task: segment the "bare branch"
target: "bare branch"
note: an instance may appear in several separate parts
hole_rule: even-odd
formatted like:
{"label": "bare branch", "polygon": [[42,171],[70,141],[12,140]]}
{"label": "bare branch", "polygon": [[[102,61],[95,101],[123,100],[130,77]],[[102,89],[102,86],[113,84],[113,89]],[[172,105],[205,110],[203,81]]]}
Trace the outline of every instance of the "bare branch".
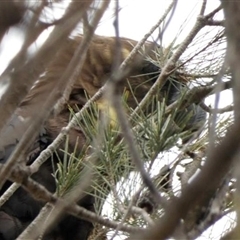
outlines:
{"label": "bare branch", "polygon": [[159,222],[156,227],[149,230],[144,234],[134,236],[129,239],[164,239],[170,236],[179,224],[181,219],[184,219],[188,212],[195,204],[199,204],[201,206],[203,198],[199,197],[208,194],[213,194],[218,186],[220,182],[229,170],[232,165],[234,158],[239,151],[239,144],[240,138],[239,134],[240,128],[240,111],[239,113],[240,99],[239,95],[240,89],[240,82],[236,80],[240,78],[240,72],[239,68],[240,60],[240,52],[239,45],[240,37],[238,29],[240,27],[236,23],[240,22],[239,16],[240,6],[239,2],[222,0],[224,10],[226,17],[226,30],[228,41],[228,61],[230,65],[235,84],[233,89],[235,94],[234,105],[236,116],[235,122],[234,124],[220,144],[209,151],[206,162],[201,171],[191,183],[183,189],[182,194],[179,198],[172,201],[168,206],[164,215]]}
{"label": "bare branch", "polygon": [[[165,209],[165,214],[156,225],[156,227],[150,229],[143,234],[139,235],[134,235],[129,239],[137,239],[141,240],[146,239],[165,239],[171,236],[176,228],[180,222],[180,219],[184,219],[187,214],[191,208],[197,204],[201,206],[203,199],[199,196],[204,196],[207,194],[213,194],[218,186],[221,180],[228,171],[232,165],[233,159],[238,150],[239,145],[240,137],[238,133],[240,130],[240,126],[235,124],[234,124],[225,137],[220,145],[218,146],[209,153],[208,158],[200,173],[196,177],[193,181],[184,188],[180,197],[171,201]],[[214,180],[212,177],[214,174]],[[218,170],[216,173],[216,168]]]}
{"label": "bare branch", "polygon": [[[173,0],[172,2],[167,9],[163,15],[158,21],[150,30],[137,44],[126,59],[125,59],[123,63],[121,64],[120,69],[122,72],[128,66],[132,66],[132,62],[137,53],[141,48],[143,45],[152,34],[166,18],[169,13],[175,5],[176,4],[176,0]],[[117,78],[120,80],[121,78],[122,77]]]}
{"label": "bare branch", "polygon": [[205,105],[207,104],[201,103],[200,106],[207,112],[211,114],[216,112],[218,114],[222,114],[224,113],[233,111],[233,105],[230,105],[220,109],[213,109],[207,106]]}
{"label": "bare branch", "polygon": [[2,39],[7,30],[12,26],[17,24],[20,23],[23,17],[25,11],[24,2],[18,2],[11,0],[8,1],[2,0],[0,2],[0,43]]}
{"label": "bare branch", "polygon": [[59,113],[62,109],[64,104],[65,104],[67,99],[69,99],[69,96],[72,90],[74,82],[76,81],[76,79],[80,74],[84,63],[88,48],[91,42],[92,37],[99,22],[107,8],[110,2],[110,0],[105,0],[107,1],[103,1],[102,6],[97,10],[91,23],[89,23],[91,24],[86,26],[85,33],[82,40],[80,45],[79,45],[78,49],[76,49],[74,56],[69,65],[66,71],[68,73],[66,77],[69,78],[70,73],[73,73],[72,74],[68,82],[68,84],[65,90],[64,91],[63,96],[58,102],[55,108],[56,110],[55,114]]}
{"label": "bare branch", "polygon": [[132,114],[132,116],[134,115],[145,106],[148,101],[148,99],[154,95],[158,89],[162,87],[165,83],[167,80],[167,78],[175,68],[175,66],[180,57],[184,52],[197,34],[206,24],[206,20],[210,17],[203,16],[199,16],[194,26],[188,35],[185,39],[179,46],[176,51],[168,61],[166,65],[163,68],[157,80],[153,85],[146,95],[139,104],[138,106]]}
{"label": "bare branch", "polygon": [[7,90],[2,96],[0,103],[1,118],[0,119],[0,129],[2,129],[6,122],[26,95],[40,74],[48,64],[54,56],[54,55],[64,42],[64,39],[66,39],[82,17],[84,13],[91,3],[93,1],[89,0],[90,1],[73,1],[66,12],[65,16],[68,21],[61,22],[56,26],[46,42],[43,45],[35,56],[22,64],[16,67],[15,71],[8,75],[1,75],[1,83],[5,86],[7,86]]}
{"label": "bare branch", "polygon": [[[39,184],[35,181],[28,177],[30,173],[30,171],[19,167],[14,169],[13,170],[10,177],[12,181],[16,182],[22,185],[22,187],[30,193],[35,199],[55,205],[56,207],[59,205],[68,213],[79,218],[90,221],[97,222],[105,226],[112,228],[117,228],[119,225],[119,223],[115,221],[111,221],[103,218],[90,211],[86,210],[86,209],[75,204],[70,204],[63,200],[57,197],[51,193],[44,187]],[[132,227],[125,224],[120,228],[120,229],[127,232],[138,232],[143,230],[140,228]]]}

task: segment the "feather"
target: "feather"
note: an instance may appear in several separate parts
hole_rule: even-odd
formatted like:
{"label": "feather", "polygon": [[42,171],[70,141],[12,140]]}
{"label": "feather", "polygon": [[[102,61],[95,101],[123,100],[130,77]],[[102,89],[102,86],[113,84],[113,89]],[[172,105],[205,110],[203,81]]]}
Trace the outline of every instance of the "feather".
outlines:
{"label": "feather", "polygon": [[[32,163],[41,152],[44,149],[54,140],[64,126],[66,126],[70,117],[69,106],[75,110],[81,109],[86,102],[89,96],[93,96],[105,83],[112,72],[113,64],[115,60],[115,37],[104,37],[95,35],[89,47],[83,67],[73,86],[62,111],[56,115],[52,113],[45,122],[38,133],[27,152],[25,161],[26,165]],[[57,84],[72,58],[76,49],[84,37],[80,35],[72,39],[68,39],[64,45],[57,53],[55,58],[48,66],[46,70],[35,84],[3,130],[0,141],[0,162],[5,163],[29,126],[29,121],[35,117],[44,101]],[[156,56],[153,49],[159,47],[154,44],[147,42],[144,47],[136,56],[132,70],[127,75],[123,82],[122,91],[128,91],[129,95],[127,101],[128,105],[132,108],[136,107],[137,103],[135,99],[140,102],[152,85],[161,70],[160,67],[149,61],[149,56],[156,60]],[[34,219],[40,210],[43,204],[36,201],[21,188],[0,208],[0,225],[6,224],[1,216],[1,211],[12,221],[21,223],[16,225],[21,226],[21,231]],[[93,227],[91,223],[68,216],[61,221],[54,231],[58,235],[59,239],[70,239],[74,240],[81,239],[87,239]],[[42,165],[39,171],[31,177],[45,186],[49,191],[54,192],[56,187],[54,179],[52,175],[53,171],[52,166],[48,161]],[[69,151],[74,151],[76,141],[78,138],[78,144],[77,149],[81,150],[86,140],[82,130],[77,127],[69,132]],[[133,40],[125,38],[120,39],[122,55],[124,59],[128,56],[137,42]],[[86,196],[86,199],[81,202],[80,205],[90,210],[94,210],[93,206],[94,202],[94,196]],[[176,87],[172,87],[168,81],[163,89],[158,95],[159,99],[164,95],[164,91],[170,87],[175,95],[174,91],[178,91]],[[11,240],[16,238],[11,237],[8,231],[3,232],[1,226],[0,229],[0,235],[6,240]],[[54,101],[57,102],[64,92],[64,86],[60,86],[58,94],[55,95]],[[103,99],[99,99],[99,107],[103,109],[109,104]],[[1,195],[9,186],[11,182],[7,182],[4,186],[0,193]],[[59,160],[55,157],[53,161],[56,164]],[[63,144],[60,148],[64,148]],[[14,228],[14,224],[10,225]]]}

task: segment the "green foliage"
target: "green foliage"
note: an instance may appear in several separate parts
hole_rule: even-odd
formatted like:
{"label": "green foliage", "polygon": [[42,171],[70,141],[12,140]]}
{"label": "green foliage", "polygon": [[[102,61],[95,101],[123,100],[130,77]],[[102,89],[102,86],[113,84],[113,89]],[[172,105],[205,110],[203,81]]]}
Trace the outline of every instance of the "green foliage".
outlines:
{"label": "green foliage", "polygon": [[[57,187],[56,191],[57,195],[62,197],[63,196],[69,192],[79,181],[82,171],[84,163],[83,163],[85,158],[86,160],[88,152],[88,148],[87,145],[86,145],[77,156],[76,152],[76,148],[78,144],[78,142],[76,142],[75,148],[74,152],[70,153],[68,150],[68,136],[66,139],[65,145],[65,149],[60,151],[63,151],[64,158],[60,162],[60,157],[57,165],[57,169],[54,174],[56,182]],[[58,156],[57,152],[54,153]]]}
{"label": "green foliage", "polygon": [[[113,187],[122,179],[126,179],[134,169],[128,150],[117,122],[113,122],[107,108],[99,110],[97,104],[93,103],[89,109],[83,113],[81,120],[78,120],[78,124],[85,134],[86,140],[86,145],[78,155],[76,155],[76,149],[71,154],[68,150],[68,139],[66,139],[65,149],[63,149],[64,157],[63,161],[59,161],[55,175],[57,186],[57,194],[61,196],[65,194],[76,185],[86,164],[87,155],[91,154],[96,160],[92,166],[92,170],[94,173],[92,188],[95,190],[95,194],[100,200],[105,199]],[[157,98],[152,98],[149,103],[147,111],[141,111],[133,116],[131,123],[136,143],[140,153],[143,162],[154,162],[159,153],[167,150],[176,145],[178,140],[182,137],[189,136],[190,131],[183,131],[185,124],[191,116],[191,113],[183,116],[178,114],[181,103],[171,112],[166,115],[166,105],[164,99],[161,103]],[[127,106],[127,93],[125,93],[122,100],[127,112],[130,116],[134,110]],[[70,109],[74,118],[76,114]]]}

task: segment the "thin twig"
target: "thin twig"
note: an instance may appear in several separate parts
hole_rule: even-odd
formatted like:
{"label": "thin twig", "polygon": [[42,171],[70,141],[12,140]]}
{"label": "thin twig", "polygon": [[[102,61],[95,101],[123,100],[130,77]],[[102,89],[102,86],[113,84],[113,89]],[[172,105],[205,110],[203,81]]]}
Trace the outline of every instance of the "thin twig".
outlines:
{"label": "thin twig", "polygon": [[16,109],[19,104],[23,99],[26,95],[36,80],[38,78],[39,74],[43,72],[45,68],[54,56],[54,54],[62,45],[71,32],[79,22],[83,14],[89,6],[93,0],[86,1],[74,1],[70,3],[69,7],[66,11],[65,16],[68,21],[65,21],[55,27],[53,31],[43,45],[39,50],[34,57],[28,59],[28,61],[15,67],[14,71],[9,74],[5,74],[1,76],[1,83],[6,86],[8,86],[7,89],[1,98],[0,105],[1,118],[0,119],[0,131],[3,127],[7,121]]}
{"label": "thin twig", "polygon": [[232,104],[227,106],[223,108],[213,109],[207,106],[205,105],[207,104],[201,103],[200,102],[200,106],[207,112],[211,114],[214,112],[218,114],[222,114],[228,112],[232,112],[233,110],[233,106]]}
{"label": "thin twig", "polygon": [[[21,160],[25,155],[32,141],[38,134],[38,130],[41,126],[43,122],[48,116],[56,101],[58,94],[58,90],[67,84],[66,78],[62,77],[57,83],[52,83],[56,86],[52,90],[51,94],[47,98],[45,103],[39,102],[37,106],[34,105],[29,114],[30,119],[28,123],[29,127],[24,135],[11,155],[7,162],[0,170],[0,187],[4,184],[5,179],[9,176],[10,172],[17,160]],[[60,43],[59,44],[63,42],[63,39],[59,39],[59,36],[56,36],[57,32],[63,30],[62,36],[69,33],[75,26],[78,22],[81,14],[74,15],[75,9],[74,10],[73,16],[69,21],[71,22],[66,25],[69,27],[64,26],[65,30],[60,27],[56,27],[55,31],[49,38],[44,45],[40,51],[40,53],[36,55],[36,61],[40,59],[44,59],[49,55],[46,51],[51,46],[55,50],[56,50],[54,46],[51,45],[56,42]],[[19,83],[25,90],[30,87],[25,85],[27,84],[22,84],[20,80]],[[12,87],[20,87],[15,81]],[[15,106],[16,102],[14,100],[14,104],[10,106],[9,110],[10,109]],[[79,6],[72,5],[68,8],[71,9],[75,6],[75,8]],[[9,94],[5,100],[12,96],[12,93]],[[1,110],[1,105],[5,102],[0,101],[0,108]],[[4,140],[2,137],[1,142],[4,146]],[[70,13],[68,9],[67,14],[68,16]],[[31,61],[35,64],[37,62]],[[24,95],[21,94],[20,98]],[[82,12],[85,9],[81,9]],[[31,81],[30,77],[28,80]],[[22,69],[19,71],[23,71]],[[21,73],[20,76],[21,79]],[[0,123],[1,126],[1,120]]]}
{"label": "thin twig", "polygon": [[[45,202],[49,202],[51,204],[55,205],[56,208],[58,205],[63,206],[64,211],[72,215],[85,220],[88,221],[96,222],[103,225],[114,229],[118,227],[119,226],[119,222],[113,221],[106,219],[103,218],[92,212],[85,209],[85,208],[81,207],[76,204],[70,204],[65,201],[65,200],[58,198],[47,190],[47,189],[32,179],[28,177],[30,173],[29,169],[23,169],[20,167],[16,168],[14,168],[11,174],[10,179],[15,182],[21,184],[23,188],[27,191],[37,200]],[[125,224],[121,227],[121,230],[128,232],[136,232],[143,231],[141,230],[143,229],[130,226],[129,226]]]}
{"label": "thin twig", "polygon": [[176,51],[167,62],[165,66],[163,68],[158,78],[151,88],[139,104],[138,106],[131,115],[131,117],[132,117],[140,111],[147,103],[149,99],[150,98],[156,94],[157,90],[161,88],[165,83],[167,80],[167,78],[175,68],[175,66],[180,57],[185,51],[194,38],[201,29],[206,25],[206,21],[209,17],[209,15],[206,16],[199,16],[194,26],[183,42],[180,44]]}
{"label": "thin twig", "polygon": [[80,45],[79,46],[76,50],[74,56],[69,65],[67,69],[69,72],[73,72],[70,78],[67,86],[63,94],[63,97],[60,99],[55,107],[56,111],[55,114],[59,113],[63,108],[64,105],[69,97],[75,82],[78,77],[80,76],[83,65],[84,64],[87,53],[88,48],[91,43],[92,38],[96,28],[97,28],[98,24],[106,10],[110,2],[110,0],[105,0],[102,5],[95,13],[92,21],[90,24],[85,26],[85,33],[82,40]]}
{"label": "thin twig", "polygon": [[[126,66],[131,66],[131,63],[135,56],[139,51],[143,45],[152,34],[166,18],[169,13],[176,4],[176,0],[173,0],[166,10],[162,16],[157,22],[149,31],[148,33],[144,35],[144,36],[137,44],[128,56],[121,65],[119,69],[120,70],[122,70],[126,68]],[[119,79],[121,79],[120,77]]]}
{"label": "thin twig", "polygon": [[[137,149],[135,143],[133,135],[127,118],[121,102],[119,94],[117,94],[117,86],[121,79],[122,72],[126,71],[126,70],[130,63],[133,59],[140,48],[149,37],[147,33],[144,38],[136,45],[128,57],[124,61],[120,66],[118,72],[114,74],[108,83],[107,88],[108,98],[114,109],[115,109],[118,121],[122,129],[123,135],[127,143],[129,150],[129,152],[136,167],[139,171],[142,177],[144,184],[149,187],[150,192],[152,193],[157,202],[160,202],[163,206],[166,204],[164,199],[161,199],[158,191],[151,180],[150,176],[145,170]],[[173,1],[163,15],[156,25],[154,25],[148,33],[152,33],[156,28],[167,16],[171,9],[175,6],[177,1]]]}
{"label": "thin twig", "polygon": [[205,9],[206,11],[207,0],[203,0],[202,6],[200,12],[201,17],[203,14],[204,16]]}
{"label": "thin twig", "polygon": [[9,199],[20,186],[20,184],[14,183],[1,195],[0,200],[0,207]]}

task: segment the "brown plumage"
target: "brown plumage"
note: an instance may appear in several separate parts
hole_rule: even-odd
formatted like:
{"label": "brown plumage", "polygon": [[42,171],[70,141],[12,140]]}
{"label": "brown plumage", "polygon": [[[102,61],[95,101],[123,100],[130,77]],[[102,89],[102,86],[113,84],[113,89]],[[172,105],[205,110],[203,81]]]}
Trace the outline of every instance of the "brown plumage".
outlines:
{"label": "brown plumage", "polygon": [[[115,46],[115,41],[114,37],[106,37],[94,36],[93,40],[90,45],[82,70],[75,83],[69,98],[66,102],[65,108],[57,115],[51,115],[45,123],[35,141],[32,145],[27,158],[28,164],[31,164],[38,155],[44,149],[53,141],[60,131],[62,127],[66,126],[69,120],[69,116],[68,105],[76,109],[75,104],[80,110],[87,100],[84,90],[90,96],[94,95],[98,90],[104,84],[111,73],[114,60]],[[9,156],[28,127],[27,117],[33,117],[30,113],[38,111],[39,104],[48,97],[49,93],[57,83],[70,61],[77,47],[82,40],[82,36],[79,36],[74,39],[69,39],[58,53],[43,75],[31,90],[9,123],[5,128],[0,143],[0,159],[2,163],[6,162]],[[11,240],[16,238],[22,231],[36,216],[44,203],[37,202],[21,188],[0,208],[0,213],[2,212],[2,219],[0,214],[0,225],[3,226],[11,222],[10,228],[0,228],[0,239]],[[68,216],[63,219],[44,239],[59,239],[86,240],[93,227],[91,223]],[[54,179],[52,175],[52,166],[50,160],[42,165],[39,171],[32,176],[32,178],[44,185],[50,191],[54,192],[56,187]],[[147,76],[140,76],[136,78],[129,78],[138,99],[141,99],[152,84]],[[78,137],[78,149],[81,149],[85,141],[85,137],[80,128],[74,128],[69,134],[69,151],[73,151],[76,141]],[[145,60],[141,61],[141,54],[139,53],[138,57],[139,64],[129,75],[145,74],[146,73],[159,70],[159,68]],[[128,55],[136,43],[136,41],[123,38],[121,40],[123,58]],[[90,196],[86,196],[79,204],[89,210],[93,210],[94,197]],[[2,194],[9,186],[11,182],[7,182],[4,186],[0,193]],[[130,95],[129,103],[133,108],[136,104]],[[58,158],[54,157],[54,161],[57,162]],[[124,86],[129,89],[128,83]],[[63,144],[60,148],[64,148]],[[146,68],[150,66],[149,70]]]}
{"label": "brown plumage", "polygon": [[[44,149],[53,141],[63,127],[68,123],[70,114],[67,106],[69,105],[75,109],[76,105],[80,110],[87,101],[85,91],[89,96],[93,96],[106,81],[111,73],[115,54],[115,37],[108,37],[94,36],[87,53],[86,59],[81,72],[73,86],[69,99],[66,99],[66,103],[64,109],[57,115],[52,114],[47,120],[41,130],[37,138],[29,151],[28,164],[30,164],[39,154]],[[0,142],[0,159],[1,163],[5,163],[27,127],[27,121],[22,121],[21,117],[27,118],[33,109],[44,99],[49,95],[49,90],[54,88],[70,61],[77,47],[82,40],[82,35],[75,38],[67,40],[63,48],[61,48],[54,59],[48,67],[43,75],[31,90],[6,128],[4,133],[6,138]],[[0,208],[0,226],[6,225],[5,219],[12,222],[10,230],[6,228],[0,228],[0,239],[9,240],[15,239],[20,232],[34,219],[43,205],[43,203],[37,202],[21,188]],[[143,49],[137,56],[134,62],[134,68],[129,73],[127,78],[123,80],[123,86],[129,93],[128,103],[133,109],[137,104],[134,97],[139,101],[143,98],[156,79],[161,69],[146,59]],[[86,240],[88,237],[93,227],[91,223],[68,216],[63,219],[49,235],[42,238],[50,240],[57,239]],[[44,163],[39,172],[34,174],[32,178],[44,185],[50,191],[54,192],[56,187],[55,182],[52,176],[52,166],[49,161]],[[77,128],[71,131],[69,135],[69,151],[74,149],[77,137],[79,138],[78,145],[78,149],[81,149],[85,141],[85,137],[81,129]],[[129,54],[137,42],[131,39],[121,38],[121,51],[124,59]],[[167,81],[161,93],[157,93],[160,99],[166,90],[174,97],[179,90],[179,88]],[[80,205],[90,210],[93,210],[94,197],[87,196],[81,201]],[[155,54],[153,50],[157,46],[150,43],[146,43],[144,49],[151,57],[156,58]],[[8,187],[10,183],[8,181],[4,186],[0,193],[2,194]],[[134,93],[130,91],[128,80]],[[53,161],[58,162],[58,158],[55,157]],[[60,97],[64,89],[60,89]],[[2,216],[6,216],[1,219],[1,211],[3,211]],[[65,148],[62,144],[61,148]]]}
{"label": "brown plumage", "polygon": [[[80,109],[86,102],[84,91],[86,91],[89,96],[93,96],[97,92],[100,87],[102,87],[110,75],[112,71],[116,50],[115,49],[115,37],[104,37],[95,35],[91,43],[81,72],[74,84],[72,92],[67,102],[68,104],[72,105],[77,104]],[[74,54],[76,49],[83,39],[81,35],[73,39],[68,39],[61,50],[59,51],[54,59],[47,69],[43,77],[42,76],[35,86],[30,92],[21,105],[30,108],[30,107],[46,97],[49,90],[54,88],[54,86],[61,77]],[[135,92],[135,96],[139,101],[144,96],[149,89],[152,83],[149,79],[151,77],[139,76],[142,74],[146,74],[154,72],[156,76],[159,72],[159,67],[147,61],[145,53],[156,59],[156,55],[154,53],[154,48],[152,43],[148,42],[144,48],[145,49],[139,52],[134,60],[134,67],[130,73],[128,74],[129,78],[127,78],[123,81],[126,89],[130,90],[126,80],[129,80],[132,88]],[[121,44],[123,60],[127,57],[137,43],[136,41],[125,38],[121,38]],[[130,95],[128,103],[134,107],[136,104]]]}

